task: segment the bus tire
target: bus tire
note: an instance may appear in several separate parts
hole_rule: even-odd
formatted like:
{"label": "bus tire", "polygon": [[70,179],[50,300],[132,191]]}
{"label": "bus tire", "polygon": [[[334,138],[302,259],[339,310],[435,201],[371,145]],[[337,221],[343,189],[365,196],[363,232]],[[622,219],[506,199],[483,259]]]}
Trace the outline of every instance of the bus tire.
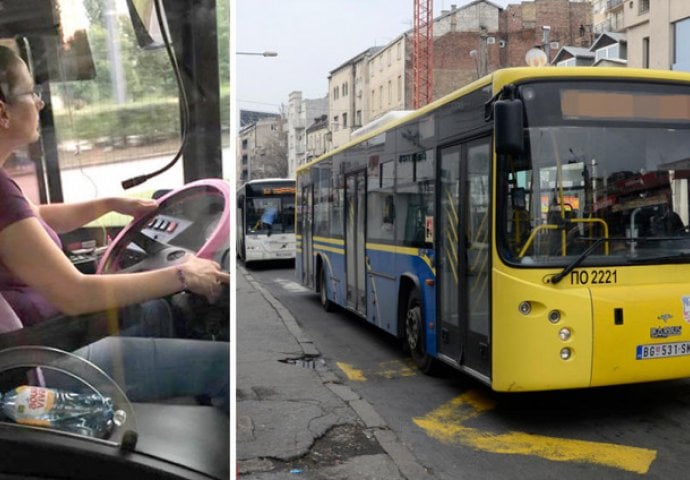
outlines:
{"label": "bus tire", "polygon": [[405,349],[409,351],[412,358],[417,367],[425,374],[433,374],[437,369],[437,361],[426,353],[425,348],[424,321],[420,298],[418,291],[414,288],[409,295],[404,320]]}
{"label": "bus tire", "polygon": [[327,290],[326,269],[322,267],[320,270],[319,279],[319,288],[320,302],[325,311],[330,312],[334,311],[334,303],[328,299],[327,294]]}

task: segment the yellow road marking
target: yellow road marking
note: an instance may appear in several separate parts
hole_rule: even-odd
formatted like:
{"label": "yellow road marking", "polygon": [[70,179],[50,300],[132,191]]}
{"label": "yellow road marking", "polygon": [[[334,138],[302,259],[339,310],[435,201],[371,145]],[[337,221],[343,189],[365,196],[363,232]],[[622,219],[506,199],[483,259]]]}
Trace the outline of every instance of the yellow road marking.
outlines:
{"label": "yellow road marking", "polygon": [[550,437],[519,432],[496,434],[465,426],[461,423],[495,407],[495,402],[476,391],[471,391],[459,396],[426,415],[412,420],[430,436],[446,443],[455,443],[459,442],[477,449],[493,453],[531,455],[562,462],[583,462],[603,465],[642,474],[647,473],[657,454],[656,450],[652,450],[609,443],[594,442]]}
{"label": "yellow road marking", "polygon": [[354,381],[358,381],[362,382],[367,380],[362,370],[354,368],[354,367],[346,363],[342,362],[336,362],[337,366],[345,373],[349,380]]}
{"label": "yellow road marking", "polygon": [[415,368],[408,363],[404,363],[398,360],[390,361],[379,363],[379,369],[374,374],[388,379],[415,376],[416,372]]}

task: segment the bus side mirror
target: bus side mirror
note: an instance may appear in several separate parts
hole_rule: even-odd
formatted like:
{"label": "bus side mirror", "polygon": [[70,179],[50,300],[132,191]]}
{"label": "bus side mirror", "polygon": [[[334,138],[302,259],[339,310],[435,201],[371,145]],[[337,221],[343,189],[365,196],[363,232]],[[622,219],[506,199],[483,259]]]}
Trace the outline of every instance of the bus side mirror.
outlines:
{"label": "bus side mirror", "polygon": [[523,121],[523,105],[521,100],[513,99],[498,100],[494,104],[494,119],[495,135],[496,153],[501,154],[518,155],[524,152]]}

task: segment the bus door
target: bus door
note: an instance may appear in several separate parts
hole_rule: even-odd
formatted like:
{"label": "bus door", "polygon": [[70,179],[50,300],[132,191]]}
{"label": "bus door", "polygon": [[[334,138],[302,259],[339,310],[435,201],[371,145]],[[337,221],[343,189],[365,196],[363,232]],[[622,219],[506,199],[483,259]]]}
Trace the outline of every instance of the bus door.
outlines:
{"label": "bus door", "polygon": [[486,375],[490,375],[489,328],[489,306],[490,240],[489,178],[491,155],[491,143],[488,137],[443,149],[440,154],[440,203],[438,231],[439,283],[439,352],[460,364]]}
{"label": "bus door", "polygon": [[314,287],[314,281],[313,256],[312,241],[313,233],[312,229],[313,207],[313,185],[309,184],[302,188],[300,198],[300,209],[302,213],[301,218],[301,228],[302,238],[301,243],[302,267],[302,284]]}
{"label": "bus door", "polygon": [[346,176],[346,190],[345,194],[346,216],[345,254],[346,260],[347,296],[347,306],[366,316],[366,288],[365,283],[366,279],[365,262],[365,217],[366,171],[361,171]]}

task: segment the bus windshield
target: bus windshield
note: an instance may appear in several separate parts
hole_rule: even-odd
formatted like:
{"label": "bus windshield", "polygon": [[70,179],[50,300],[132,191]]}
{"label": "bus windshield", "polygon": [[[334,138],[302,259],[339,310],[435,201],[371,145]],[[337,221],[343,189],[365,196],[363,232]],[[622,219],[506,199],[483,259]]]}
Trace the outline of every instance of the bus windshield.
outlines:
{"label": "bus windshield", "polygon": [[247,198],[246,205],[246,224],[247,232],[257,234],[276,233],[294,233],[294,195],[288,195],[284,196],[276,196]]}
{"label": "bus windshield", "polygon": [[540,266],[566,266],[591,247],[580,265],[608,265],[690,260],[690,203],[688,193],[688,180],[690,176],[690,86],[593,81],[527,84],[519,88],[526,112],[526,149],[522,156],[500,158],[499,231],[503,234],[501,250],[507,262]]}

